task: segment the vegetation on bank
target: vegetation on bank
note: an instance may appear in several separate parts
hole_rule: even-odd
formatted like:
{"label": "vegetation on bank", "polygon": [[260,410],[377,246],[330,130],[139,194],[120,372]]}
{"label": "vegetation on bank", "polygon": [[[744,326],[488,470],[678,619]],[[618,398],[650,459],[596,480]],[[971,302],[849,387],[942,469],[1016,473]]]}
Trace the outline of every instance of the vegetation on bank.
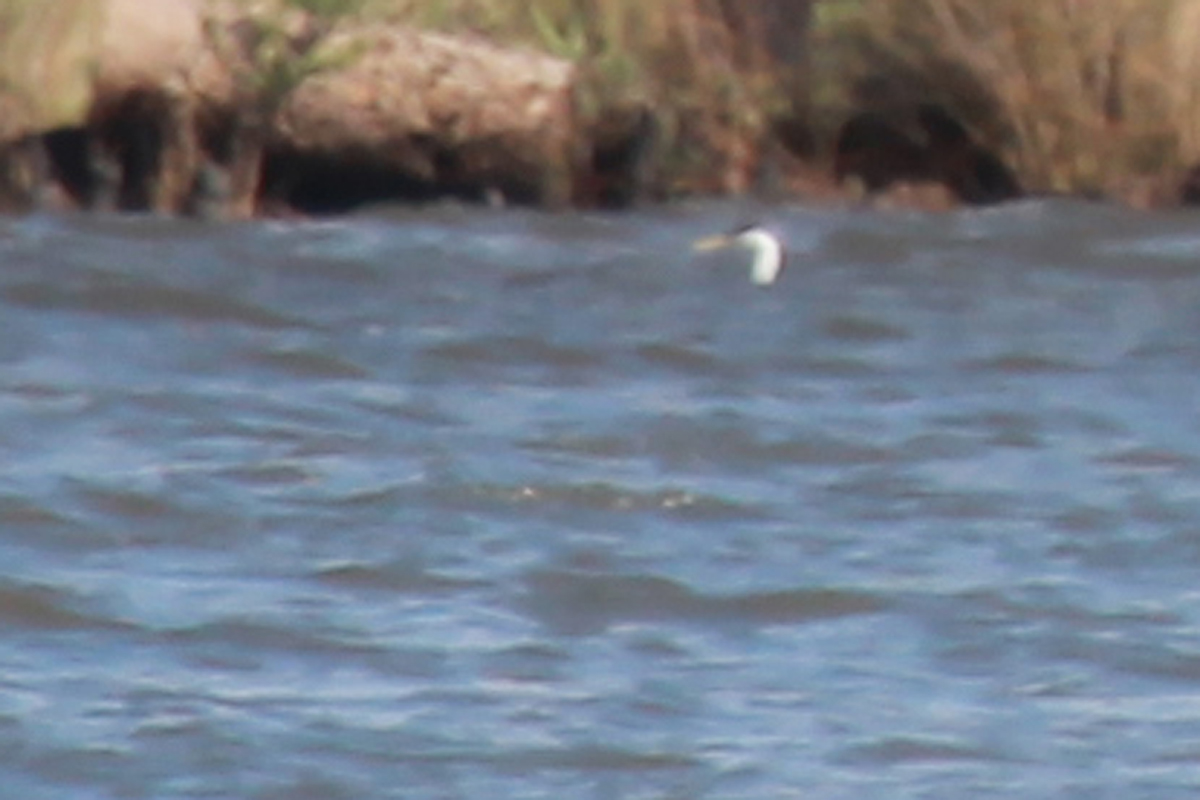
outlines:
{"label": "vegetation on bank", "polygon": [[1144,193],[1176,185],[1181,174],[1200,159],[1200,5],[1194,0],[778,0],[751,4],[728,0],[558,0],[512,3],[502,0],[369,0],[370,12],[442,29],[469,30],[542,48],[582,64],[585,95],[594,109],[630,101],[652,104],[665,126],[664,168],[674,189],[742,189],[752,178],[766,142],[779,135],[799,155],[826,157],[839,124],[856,111],[873,110],[902,121],[919,102],[937,102],[959,117],[1012,164],[1026,186],[1042,191],[1112,195],[1138,201]]}
{"label": "vegetation on bank", "polygon": [[[346,19],[402,22],[427,29],[473,34],[554,54],[577,64],[581,78],[576,101],[582,117],[593,129],[631,109],[652,109],[656,122],[658,195],[746,190],[783,150],[817,164],[826,163],[838,126],[852,114],[869,109],[912,129],[912,113],[918,103],[936,102],[964,121],[983,142],[999,151],[1030,189],[1137,198],[1149,187],[1173,186],[1200,157],[1200,4],[1191,0],[767,0],[754,3],[731,0],[529,0],[274,0],[277,6],[310,12],[330,27]],[[0,113],[23,104],[53,104],[39,112],[47,123],[78,114],[88,69],[86,39],[96,5],[92,0],[0,0]],[[310,73],[331,67],[308,51],[288,51],[269,23],[263,21],[253,62],[260,75],[245,82],[261,95],[268,118],[282,96]],[[259,8],[268,0],[219,0]]]}

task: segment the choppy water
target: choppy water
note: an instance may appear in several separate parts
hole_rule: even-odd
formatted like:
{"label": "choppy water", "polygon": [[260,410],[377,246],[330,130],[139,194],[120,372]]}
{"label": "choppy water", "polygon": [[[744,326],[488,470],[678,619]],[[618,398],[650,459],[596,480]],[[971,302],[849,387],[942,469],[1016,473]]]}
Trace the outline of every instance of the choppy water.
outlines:
{"label": "choppy water", "polygon": [[1195,798],[1200,780],[1200,218],[1067,204],[1025,204],[942,216],[771,209],[764,212],[797,252],[776,288],[751,287],[739,255],[693,256],[688,242],[746,214],[733,206],[707,205],[622,216],[557,216],[444,209],[333,221],[212,226],[131,217],[0,220],[0,777],[4,796],[71,798],[1023,798]]}

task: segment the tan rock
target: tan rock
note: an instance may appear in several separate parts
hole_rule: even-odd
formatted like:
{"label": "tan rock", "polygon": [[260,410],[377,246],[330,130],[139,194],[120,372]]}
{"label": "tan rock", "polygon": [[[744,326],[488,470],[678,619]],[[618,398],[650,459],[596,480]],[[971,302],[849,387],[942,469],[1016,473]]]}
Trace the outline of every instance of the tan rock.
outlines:
{"label": "tan rock", "polygon": [[142,89],[160,91],[183,92],[190,82],[190,74],[199,63],[207,45],[202,22],[203,5],[195,0],[105,0],[97,4],[101,9],[97,39],[96,90],[99,94],[110,94]]}
{"label": "tan rock", "polygon": [[372,153],[382,166],[410,172],[414,178],[431,182],[468,182],[509,194],[552,204],[565,202],[569,194],[571,150],[576,133],[572,98],[575,70],[569,62],[526,51],[501,48],[481,39],[457,37],[397,28],[354,30],[331,37],[325,50],[350,54],[346,67],[314,76],[301,85],[282,108],[275,134],[280,142],[299,151],[329,153],[346,150]]}

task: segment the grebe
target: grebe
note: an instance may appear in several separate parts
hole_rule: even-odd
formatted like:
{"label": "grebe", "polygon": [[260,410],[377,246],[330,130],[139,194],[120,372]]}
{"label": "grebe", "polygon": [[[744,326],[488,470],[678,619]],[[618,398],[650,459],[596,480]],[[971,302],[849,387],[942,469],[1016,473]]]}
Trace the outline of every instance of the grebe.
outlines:
{"label": "grebe", "polygon": [[784,252],[782,244],[774,234],[759,225],[748,225],[728,233],[706,237],[694,242],[693,249],[700,252],[716,250],[735,246],[750,250],[753,256],[750,272],[751,281],[756,285],[765,286],[772,285],[784,267]]}

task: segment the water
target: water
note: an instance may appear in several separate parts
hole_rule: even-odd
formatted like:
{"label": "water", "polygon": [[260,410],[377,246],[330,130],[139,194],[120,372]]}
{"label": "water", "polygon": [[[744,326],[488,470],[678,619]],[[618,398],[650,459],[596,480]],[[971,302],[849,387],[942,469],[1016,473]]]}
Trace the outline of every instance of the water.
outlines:
{"label": "water", "polygon": [[940,216],[759,208],[794,251],[782,280],[768,291],[749,285],[742,256],[691,254],[688,243],[750,212],[715,203],[609,217],[443,209],[378,213],[336,221],[206,225],[141,218],[0,219],[0,771],[4,796],[71,798],[1051,798],[1193,798],[1200,787],[1200,423],[1200,229],[1195,218],[1065,203],[1034,203]]}

